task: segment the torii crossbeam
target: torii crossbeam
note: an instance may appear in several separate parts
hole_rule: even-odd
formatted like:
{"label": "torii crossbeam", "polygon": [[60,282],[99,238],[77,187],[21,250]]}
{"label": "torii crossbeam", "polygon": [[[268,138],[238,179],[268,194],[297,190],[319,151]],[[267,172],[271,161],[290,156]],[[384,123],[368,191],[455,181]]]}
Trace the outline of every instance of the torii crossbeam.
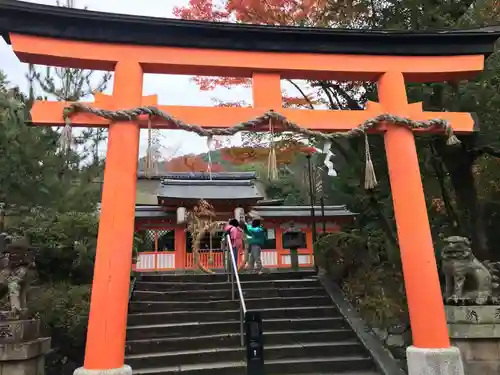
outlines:
{"label": "torii crossbeam", "polygon": [[[156,105],[156,97],[142,97],[144,73],[251,77],[253,81],[253,108],[221,108],[161,106],[162,110],[186,122],[207,127],[225,127],[254,118],[273,108],[301,126],[325,132],[347,131],[380,113],[388,113],[418,120],[441,118],[449,121],[456,133],[472,132],[476,124],[468,113],[436,113],[423,111],[421,104],[408,104],[405,82],[455,81],[472,77],[483,69],[485,55],[491,53],[498,34],[482,30],[424,33],[286,28],[206,23],[115,15],[37,5],[8,0],[1,0],[0,5],[0,32],[22,62],[59,66],[114,71],[113,96],[97,96],[94,106],[110,110],[127,109],[143,105]],[[95,269],[84,368],[77,370],[77,374],[93,374],[103,369],[110,374],[131,374],[130,368],[124,364],[125,341],[134,221],[139,139],[139,129],[147,126],[146,120],[114,123],[88,114],[78,114],[72,118],[73,126],[109,127],[109,133]],[[425,356],[446,354],[443,360],[461,361],[457,350],[451,350],[413,133],[410,129],[388,124],[378,130],[384,133],[386,152],[414,344],[408,351],[409,364],[417,367],[416,373],[429,373],[417,368],[426,365]],[[280,82],[283,78],[325,80],[359,80],[377,82],[379,96],[377,105],[371,105],[364,111],[344,111],[283,109]],[[37,101],[32,110],[33,124],[43,126],[63,126],[62,110],[68,103]],[[170,123],[154,122],[154,128],[170,128]]]}

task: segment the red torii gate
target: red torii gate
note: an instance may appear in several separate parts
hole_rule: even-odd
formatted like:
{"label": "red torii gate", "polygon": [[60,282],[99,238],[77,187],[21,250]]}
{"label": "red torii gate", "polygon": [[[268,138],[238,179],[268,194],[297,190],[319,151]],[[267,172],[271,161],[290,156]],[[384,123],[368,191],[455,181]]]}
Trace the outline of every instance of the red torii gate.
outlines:
{"label": "red torii gate", "polygon": [[[424,112],[420,103],[408,104],[405,82],[455,81],[470,78],[483,69],[485,55],[491,53],[498,34],[482,30],[425,33],[287,28],[218,24],[117,15],[60,8],[3,0],[0,4],[0,31],[21,61],[36,64],[115,71],[113,96],[96,96],[96,102],[87,105],[113,110],[156,104],[156,97],[142,97],[143,75],[149,73],[253,77],[253,108],[218,108],[171,106],[159,106],[161,110],[190,123],[208,127],[226,127],[259,116],[271,108],[304,127],[325,132],[348,131],[366,120],[383,113],[408,117],[414,120],[447,119],[456,133],[473,132],[475,123],[470,113]],[[77,370],[77,374],[101,374],[100,370],[107,370],[106,374],[131,374],[130,368],[124,364],[124,354],[134,221],[139,138],[139,129],[147,127],[147,118],[116,123],[81,112],[72,117],[72,126],[109,127],[109,133],[94,279],[93,283],[84,368]],[[443,361],[460,361],[458,351],[450,348],[450,343],[412,129],[384,123],[378,130],[384,133],[385,145],[413,336],[414,346],[408,357],[413,366],[426,366],[425,356],[445,354]],[[280,82],[283,78],[325,80],[357,80],[377,82],[380,101],[364,111],[340,111],[283,109]],[[37,101],[32,110],[33,124],[41,126],[64,126],[62,111],[69,103]],[[171,128],[171,124],[156,119],[153,128]]]}

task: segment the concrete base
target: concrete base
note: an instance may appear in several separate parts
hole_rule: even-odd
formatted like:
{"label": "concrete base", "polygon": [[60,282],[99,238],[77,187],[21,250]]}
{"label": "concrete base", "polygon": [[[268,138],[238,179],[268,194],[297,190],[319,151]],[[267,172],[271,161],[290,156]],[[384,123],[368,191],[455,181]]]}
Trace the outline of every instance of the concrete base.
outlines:
{"label": "concrete base", "polygon": [[86,369],[82,367],[75,370],[74,375],[132,375],[132,370],[130,366],[126,365],[125,365],[121,368],[116,369],[98,370],[92,370]]}
{"label": "concrete base", "polygon": [[50,351],[50,338],[41,338],[32,341],[20,343],[0,343],[0,375],[44,375],[45,354]]}
{"label": "concrete base", "polygon": [[410,345],[407,349],[408,375],[465,375],[464,365],[463,364],[459,348],[453,347],[442,349],[418,348]]}
{"label": "concrete base", "polygon": [[450,337],[453,345],[459,348],[463,358],[466,371],[467,374],[494,375],[500,375],[500,305],[485,305],[483,306],[445,306]]}

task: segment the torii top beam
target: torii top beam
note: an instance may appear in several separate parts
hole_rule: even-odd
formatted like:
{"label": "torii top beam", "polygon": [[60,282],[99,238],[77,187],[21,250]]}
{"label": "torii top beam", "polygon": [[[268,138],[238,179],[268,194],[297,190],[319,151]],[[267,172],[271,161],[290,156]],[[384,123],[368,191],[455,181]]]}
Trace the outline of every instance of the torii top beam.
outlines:
{"label": "torii top beam", "polygon": [[[323,131],[347,131],[363,121],[385,111],[382,107],[373,105],[365,111],[322,111],[281,109],[280,78],[377,81],[380,76],[389,70],[402,73],[407,82],[425,82],[468,79],[484,69],[484,57],[493,52],[494,41],[500,36],[499,30],[486,28],[478,29],[429,32],[379,31],[261,26],[189,21],[113,14],[34,4],[11,0],[0,0],[0,33],[23,62],[48,65],[113,71],[118,62],[133,59],[139,62],[144,73],[180,74],[222,76],[253,77],[254,95],[254,108],[221,108],[162,106],[161,109],[187,122],[208,127],[226,127],[257,116],[270,109],[275,109],[302,126]],[[476,124],[469,113],[426,113],[418,106],[408,106],[407,114],[415,120],[426,120],[437,117],[448,119],[456,132],[471,132]],[[61,112],[66,103],[36,102],[32,112],[33,122],[40,125],[62,125]],[[108,126],[109,121],[82,114],[74,117],[74,126]],[[161,128],[170,128],[171,124],[158,121],[153,126]],[[117,109],[110,98],[106,102],[106,109]],[[157,104],[150,98],[144,101],[150,105]]]}

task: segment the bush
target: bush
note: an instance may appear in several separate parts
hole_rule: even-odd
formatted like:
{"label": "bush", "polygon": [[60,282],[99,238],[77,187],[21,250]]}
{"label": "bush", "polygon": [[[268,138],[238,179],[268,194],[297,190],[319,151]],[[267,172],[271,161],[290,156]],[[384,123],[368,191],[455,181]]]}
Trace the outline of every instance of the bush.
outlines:
{"label": "bush", "polygon": [[68,282],[74,284],[89,284],[92,279],[98,228],[98,217],[93,213],[83,213],[73,212],[57,213],[39,210],[21,219],[12,229],[17,233],[28,237],[31,244],[40,249],[36,260],[40,281],[46,283]]}
{"label": "bush", "polygon": [[51,283],[68,282],[75,285],[90,284],[93,276],[95,253],[95,249],[91,249],[76,243],[73,247],[41,248],[36,258],[36,264],[39,278],[42,283]]}
{"label": "bush", "polygon": [[22,221],[18,224],[17,230],[28,236],[32,244],[40,247],[47,248],[72,247],[76,243],[82,244],[89,248],[95,248],[97,240],[98,222],[99,218],[95,213],[75,212],[56,213],[48,211],[46,212],[36,211],[31,215],[24,217]]}
{"label": "bush", "polygon": [[340,281],[355,264],[358,261],[362,261],[368,254],[365,240],[354,232],[338,232],[322,236],[315,244],[315,257],[317,265],[325,269],[335,281]]}
{"label": "bush", "polygon": [[388,262],[377,264],[367,262],[363,264],[346,277],[343,281],[342,288],[348,297],[355,305],[360,312],[366,322],[372,327],[384,328],[397,323],[404,319],[407,314],[407,304],[403,276],[399,266],[392,265]]}
{"label": "bush", "polygon": [[373,327],[386,327],[402,320],[407,313],[406,297],[400,263],[387,260],[385,236],[376,231],[368,232],[368,240],[357,232],[338,232],[322,236],[316,244],[315,253],[317,264],[328,272],[329,277],[339,284],[349,299],[360,312],[366,323]]}
{"label": "bush", "polygon": [[87,324],[90,302],[90,285],[80,285],[76,286],[65,283],[43,285],[31,291],[29,301],[29,310],[40,319],[46,335],[51,335],[53,352],[48,358],[47,363],[48,375],[68,373],[71,369],[64,371],[60,368],[66,366],[69,362],[73,363],[72,368],[83,362]]}

